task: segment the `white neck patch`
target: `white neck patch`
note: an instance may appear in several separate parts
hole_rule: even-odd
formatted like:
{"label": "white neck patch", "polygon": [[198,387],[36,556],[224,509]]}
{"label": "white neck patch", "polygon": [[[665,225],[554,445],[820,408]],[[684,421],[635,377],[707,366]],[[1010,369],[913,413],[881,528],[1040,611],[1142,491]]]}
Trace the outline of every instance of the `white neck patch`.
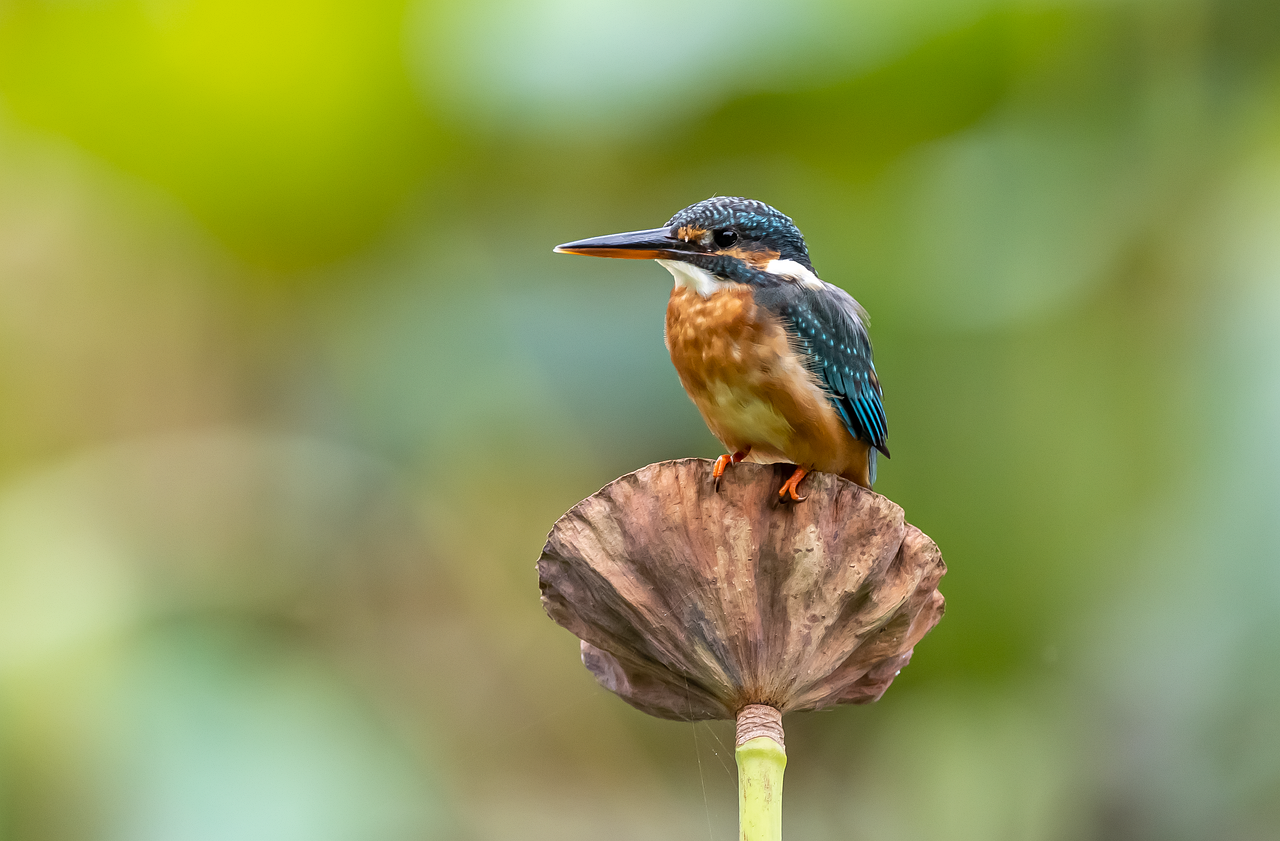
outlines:
{"label": "white neck patch", "polygon": [[729,284],[725,281],[719,279],[702,268],[683,261],[677,260],[658,259],[657,262],[669,271],[674,276],[676,288],[690,288],[703,297],[708,297]]}
{"label": "white neck patch", "polygon": [[810,270],[794,260],[779,260],[775,259],[766,265],[765,271],[771,274],[793,278],[802,286],[812,289],[822,289],[827,285]]}

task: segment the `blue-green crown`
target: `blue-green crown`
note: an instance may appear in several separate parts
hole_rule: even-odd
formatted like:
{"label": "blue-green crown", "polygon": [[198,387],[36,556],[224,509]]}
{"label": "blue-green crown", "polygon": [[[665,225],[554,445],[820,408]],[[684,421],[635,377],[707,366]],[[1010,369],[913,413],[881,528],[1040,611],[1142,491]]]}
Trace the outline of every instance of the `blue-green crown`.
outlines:
{"label": "blue-green crown", "polygon": [[668,227],[676,228],[688,226],[712,230],[734,229],[746,245],[755,244],[778,252],[781,259],[795,261],[813,270],[803,236],[791,219],[774,208],[760,201],[739,197],[715,197],[694,204],[678,212],[668,223]]}

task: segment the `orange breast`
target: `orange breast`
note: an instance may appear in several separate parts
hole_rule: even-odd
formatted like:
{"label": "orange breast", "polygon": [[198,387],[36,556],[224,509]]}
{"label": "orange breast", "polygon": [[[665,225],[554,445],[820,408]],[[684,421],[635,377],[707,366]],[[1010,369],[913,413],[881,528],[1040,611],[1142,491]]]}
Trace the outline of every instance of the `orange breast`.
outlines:
{"label": "orange breast", "polygon": [[840,474],[867,486],[867,445],[850,436],[823,389],[790,344],[786,333],[777,319],[756,305],[750,286],[731,284],[705,298],[690,288],[674,288],[667,308],[666,343],[682,383],[712,431],[732,453],[751,448],[751,461],[788,461],[812,469]]}

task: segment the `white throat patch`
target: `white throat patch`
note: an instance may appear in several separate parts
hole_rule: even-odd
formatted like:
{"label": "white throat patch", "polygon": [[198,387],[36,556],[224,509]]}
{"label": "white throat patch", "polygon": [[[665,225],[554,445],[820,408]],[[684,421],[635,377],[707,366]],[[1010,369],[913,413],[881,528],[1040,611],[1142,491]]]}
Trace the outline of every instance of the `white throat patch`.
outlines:
{"label": "white throat patch", "polygon": [[693,289],[698,294],[703,297],[708,297],[718,290],[723,288],[728,284],[701,268],[686,262],[677,260],[658,259],[657,262],[669,271],[675,279],[675,286]]}
{"label": "white throat patch", "polygon": [[[660,259],[656,260],[674,276],[676,288],[691,288],[704,298],[730,284],[699,267],[683,261],[677,260]],[[792,278],[802,286],[812,289],[824,289],[827,285],[810,270],[796,261],[774,259],[763,269],[770,274]]]}

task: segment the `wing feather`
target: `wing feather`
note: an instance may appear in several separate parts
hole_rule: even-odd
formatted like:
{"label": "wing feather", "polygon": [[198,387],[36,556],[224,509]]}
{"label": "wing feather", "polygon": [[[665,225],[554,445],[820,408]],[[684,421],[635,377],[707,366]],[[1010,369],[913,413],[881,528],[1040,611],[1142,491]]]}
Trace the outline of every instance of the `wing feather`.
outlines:
{"label": "wing feather", "polygon": [[851,434],[888,456],[887,439],[888,432],[880,385],[875,372],[870,341],[865,324],[865,311],[847,292],[831,284],[814,279],[803,282],[789,282],[771,291],[771,308],[778,313],[797,348],[808,358],[811,368],[826,388],[830,400]]}

